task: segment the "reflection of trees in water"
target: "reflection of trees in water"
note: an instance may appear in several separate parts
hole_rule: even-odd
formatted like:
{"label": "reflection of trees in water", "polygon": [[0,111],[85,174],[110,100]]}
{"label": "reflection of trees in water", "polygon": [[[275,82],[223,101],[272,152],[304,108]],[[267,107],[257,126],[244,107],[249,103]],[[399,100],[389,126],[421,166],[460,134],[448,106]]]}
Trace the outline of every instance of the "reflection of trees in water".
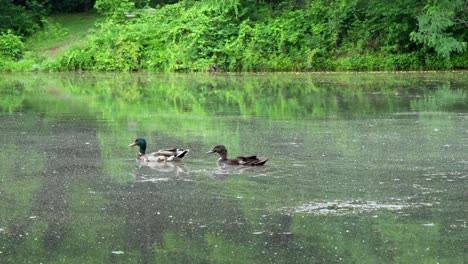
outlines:
{"label": "reflection of trees in water", "polygon": [[7,112],[12,112],[19,109],[23,107],[25,96],[26,98],[25,89],[25,83],[15,80],[11,82],[8,81],[3,83],[0,80],[0,110]]}
{"label": "reflection of trees in water", "polygon": [[[293,235],[293,216],[279,212],[265,212],[264,218],[258,219],[252,215],[246,215],[246,212],[259,210],[255,208],[246,207],[237,199],[225,194],[223,189],[216,180],[214,184],[201,184],[186,175],[178,177],[170,172],[155,171],[148,167],[139,167],[135,173],[137,182],[121,185],[109,187],[110,213],[116,236],[115,247],[129,253],[138,252],[141,263],[151,263],[156,259],[169,259],[176,262],[184,262],[211,261],[215,259],[234,260],[259,263],[276,261],[288,263],[292,260],[296,263],[327,263],[333,260],[322,247],[318,240],[307,241],[301,236]],[[221,169],[225,177],[237,177],[264,172],[265,167],[260,172],[249,166],[246,172],[237,167],[231,169]],[[143,175],[152,175],[145,178],[154,177],[155,181],[138,181]]]}
{"label": "reflection of trees in water", "polygon": [[[15,177],[20,178],[33,172],[38,173],[31,176],[39,183],[37,188],[32,190],[30,208],[9,223],[7,229],[9,236],[9,248],[3,252],[14,256],[16,250],[29,244],[34,241],[43,247],[41,259],[58,254],[63,250],[65,241],[70,238],[73,220],[73,191],[74,185],[84,180],[91,179],[101,176],[100,153],[98,149],[93,147],[98,145],[94,123],[85,121],[81,122],[76,120],[52,122],[37,114],[26,125],[21,121],[14,125],[13,129],[23,133],[7,136],[21,151],[15,160]],[[26,259],[34,255],[16,256],[16,259]],[[37,251],[30,249],[32,254],[37,254]],[[33,157],[34,152],[39,157]],[[44,163],[37,162],[43,159]],[[28,157],[34,158],[31,161]],[[22,169],[32,169],[28,171]]]}
{"label": "reflection of trees in water", "polygon": [[[248,116],[260,116],[270,118],[282,118],[343,116],[347,117],[355,115],[408,111],[416,104],[418,109],[423,108],[429,111],[438,111],[442,105],[446,109],[460,109],[460,105],[466,105],[467,95],[459,89],[449,87],[452,81],[464,82],[460,75],[429,75],[416,74],[403,76],[388,74],[321,74],[287,75],[281,74],[233,76],[177,75],[166,74],[153,76],[131,75],[88,75],[81,76],[69,76],[62,79],[47,79],[47,86],[37,81],[12,82],[7,79],[0,81],[0,90],[10,96],[1,97],[0,105],[5,109],[18,109],[26,98],[46,92],[51,98],[59,96],[57,89],[62,93],[83,96],[89,104],[87,110],[100,114],[107,120],[116,120],[123,115],[138,121],[142,111],[163,114],[177,114],[190,113],[200,116],[209,116],[215,113],[238,114]],[[67,104],[62,107],[79,107]],[[50,107],[46,103],[42,107]]]}
{"label": "reflection of trees in water", "polygon": [[205,244],[205,234],[212,232],[219,232],[231,236],[239,234],[239,230],[245,223],[244,217],[239,208],[221,199],[217,199],[206,193],[211,190],[204,190],[193,181],[169,180],[169,181],[153,183],[149,182],[138,182],[125,186],[117,187],[110,193],[111,209],[111,214],[115,214],[120,221],[125,221],[124,225],[117,224],[126,230],[116,231],[125,233],[127,238],[125,247],[134,248],[141,252],[145,263],[150,263],[154,256],[157,245],[162,246],[165,233],[172,233],[182,237],[186,241],[191,241],[195,247]]}
{"label": "reflection of trees in water", "polygon": [[91,149],[90,146],[98,146],[95,130],[95,124],[91,122],[81,122],[76,121],[65,121],[49,124],[40,130],[48,132],[43,135],[44,142],[41,147],[45,154],[46,159],[45,168],[42,175],[42,186],[36,191],[32,206],[33,212],[37,215],[40,220],[45,222],[47,226],[43,239],[46,252],[52,253],[60,249],[67,234],[70,228],[68,225],[73,222],[72,215],[72,207],[73,201],[71,188],[78,182],[88,178],[95,177],[101,175],[100,154],[95,148]]}

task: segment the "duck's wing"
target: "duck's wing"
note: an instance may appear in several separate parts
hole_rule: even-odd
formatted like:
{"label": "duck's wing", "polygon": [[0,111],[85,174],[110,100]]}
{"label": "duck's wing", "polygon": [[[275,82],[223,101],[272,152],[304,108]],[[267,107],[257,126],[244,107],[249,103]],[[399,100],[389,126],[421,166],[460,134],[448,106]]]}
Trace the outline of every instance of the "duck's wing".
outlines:
{"label": "duck's wing", "polygon": [[175,156],[177,153],[177,149],[173,148],[175,149],[165,149],[159,150],[156,152],[153,153],[156,155],[169,157],[171,156]]}
{"label": "duck's wing", "polygon": [[172,149],[166,149],[160,150],[154,153],[157,156],[162,156],[167,157],[166,161],[173,161],[178,159],[182,159],[189,151],[189,149],[179,149],[176,148]]}
{"label": "duck's wing", "polygon": [[241,165],[239,160],[237,158],[235,159],[227,159],[225,160],[219,159],[218,162],[219,165]]}
{"label": "duck's wing", "polygon": [[269,159],[262,159],[264,160],[259,160],[252,165],[256,166],[260,166],[265,164]]}
{"label": "duck's wing", "polygon": [[269,159],[264,159],[262,160],[258,159],[256,155],[252,156],[243,157],[245,156],[239,156],[236,158],[239,162],[240,165],[253,166],[264,165],[268,160]]}
{"label": "duck's wing", "polygon": [[169,149],[164,149],[157,151],[159,152],[164,151],[171,152],[175,152],[173,153],[178,152],[176,151],[180,149],[177,148],[173,148]]}
{"label": "duck's wing", "polygon": [[236,159],[240,161],[256,160],[257,160],[257,156],[255,155],[253,156],[237,156]]}

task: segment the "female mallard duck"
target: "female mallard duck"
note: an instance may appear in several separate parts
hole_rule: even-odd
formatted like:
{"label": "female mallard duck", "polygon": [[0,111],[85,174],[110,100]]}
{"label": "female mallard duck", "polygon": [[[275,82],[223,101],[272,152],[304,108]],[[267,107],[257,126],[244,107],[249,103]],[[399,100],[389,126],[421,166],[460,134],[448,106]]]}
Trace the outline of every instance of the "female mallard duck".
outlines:
{"label": "female mallard duck", "polygon": [[221,156],[218,160],[218,164],[223,165],[238,165],[253,166],[257,166],[264,165],[268,160],[269,159],[264,159],[260,160],[255,156],[249,156],[245,157],[243,156],[239,156],[234,159],[228,159],[227,156],[227,150],[225,146],[223,145],[217,145],[210,151],[206,153],[217,153]]}
{"label": "female mallard duck", "polygon": [[140,150],[137,156],[137,159],[141,161],[146,161],[150,162],[157,161],[155,162],[170,161],[176,161],[181,159],[190,151],[187,149],[176,149],[178,148],[161,150],[149,154],[145,154],[146,148],[146,140],[142,138],[137,138],[133,143],[129,145],[129,147],[138,146],[140,147]]}

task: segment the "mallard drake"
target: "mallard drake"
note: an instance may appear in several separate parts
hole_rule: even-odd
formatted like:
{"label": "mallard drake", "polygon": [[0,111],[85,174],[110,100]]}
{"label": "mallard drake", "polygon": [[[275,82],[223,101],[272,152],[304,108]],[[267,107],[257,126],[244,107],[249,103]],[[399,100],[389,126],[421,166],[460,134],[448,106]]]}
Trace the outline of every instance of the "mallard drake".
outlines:
{"label": "mallard drake", "polygon": [[129,147],[138,146],[141,148],[136,158],[141,161],[153,162],[172,161],[176,161],[182,159],[189,151],[189,149],[180,149],[176,148],[172,149],[165,149],[154,152],[149,154],[145,154],[146,150],[146,140],[143,138],[137,138],[133,143],[129,145]]}
{"label": "mallard drake", "polygon": [[227,156],[228,151],[224,145],[217,145],[210,151],[206,153],[217,153],[221,156],[218,160],[218,164],[225,165],[235,165],[254,166],[258,166],[263,165],[269,160],[267,159],[259,159],[255,156],[239,156],[234,159],[228,159]]}

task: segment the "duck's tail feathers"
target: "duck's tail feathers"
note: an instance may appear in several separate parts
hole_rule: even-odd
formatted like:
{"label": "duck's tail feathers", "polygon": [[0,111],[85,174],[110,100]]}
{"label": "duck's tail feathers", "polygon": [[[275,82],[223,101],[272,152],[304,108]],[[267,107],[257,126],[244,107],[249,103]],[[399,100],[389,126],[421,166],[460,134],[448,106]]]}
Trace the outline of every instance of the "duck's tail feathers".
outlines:
{"label": "duck's tail feathers", "polygon": [[186,156],[189,152],[189,149],[178,149],[177,152],[176,157],[177,159],[181,159]]}
{"label": "duck's tail feathers", "polygon": [[255,163],[255,167],[256,166],[264,165],[269,159],[265,159],[263,160],[259,160],[259,161]]}

